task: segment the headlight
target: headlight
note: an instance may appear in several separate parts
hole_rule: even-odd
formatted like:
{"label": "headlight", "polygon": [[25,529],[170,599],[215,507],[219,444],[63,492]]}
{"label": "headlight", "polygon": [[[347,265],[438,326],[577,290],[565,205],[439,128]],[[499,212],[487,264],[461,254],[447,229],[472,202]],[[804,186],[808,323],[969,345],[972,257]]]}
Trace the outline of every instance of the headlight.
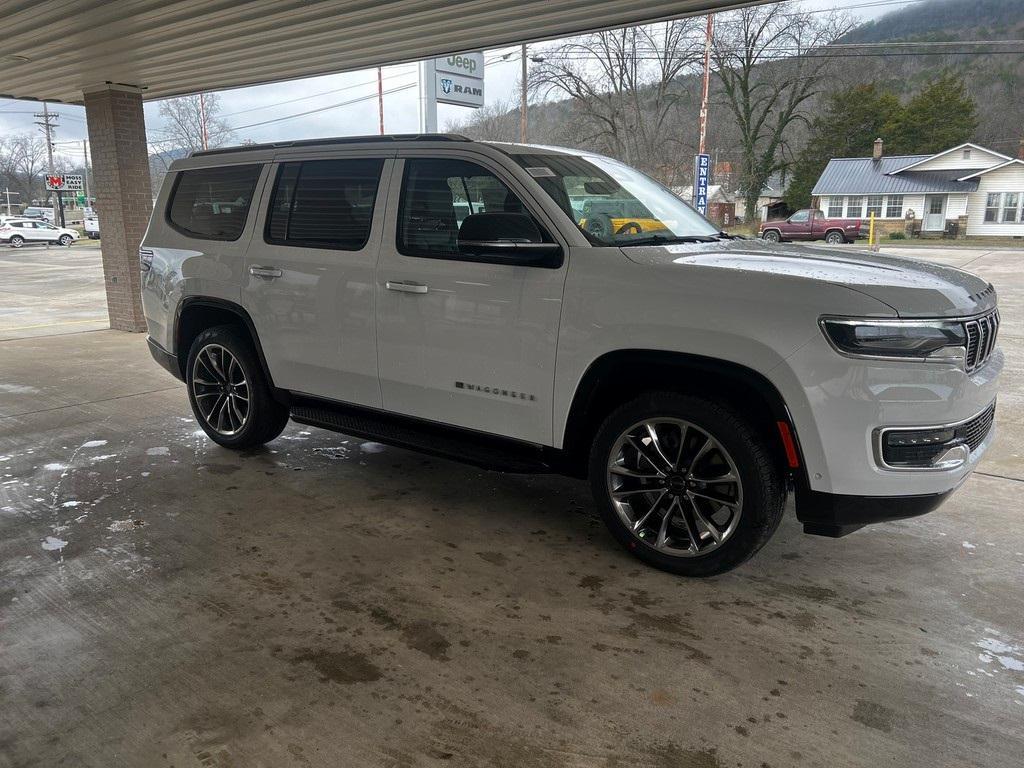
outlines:
{"label": "headlight", "polygon": [[867,320],[836,318],[822,318],[821,326],[830,343],[842,354],[858,357],[945,361],[962,361],[966,353],[966,334],[963,326],[960,322],[897,320]]}

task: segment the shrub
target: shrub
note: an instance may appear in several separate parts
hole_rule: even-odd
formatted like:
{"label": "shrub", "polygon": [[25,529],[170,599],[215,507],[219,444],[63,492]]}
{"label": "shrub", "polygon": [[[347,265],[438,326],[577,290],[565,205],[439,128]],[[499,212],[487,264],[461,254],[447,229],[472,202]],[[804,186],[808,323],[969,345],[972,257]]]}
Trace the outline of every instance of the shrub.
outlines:
{"label": "shrub", "polygon": [[905,233],[901,231],[894,231],[889,234],[889,240],[902,240],[906,239]]}

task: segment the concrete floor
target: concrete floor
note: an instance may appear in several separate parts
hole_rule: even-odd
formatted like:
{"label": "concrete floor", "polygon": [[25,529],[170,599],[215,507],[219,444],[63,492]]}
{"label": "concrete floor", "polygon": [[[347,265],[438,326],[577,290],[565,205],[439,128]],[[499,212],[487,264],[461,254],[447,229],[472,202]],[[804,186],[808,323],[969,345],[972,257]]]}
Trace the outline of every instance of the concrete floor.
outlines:
{"label": "concrete floor", "polygon": [[790,511],[776,537],[751,563],[721,578],[691,582],[643,567],[615,546],[596,517],[584,484],[555,477],[503,476],[294,425],[267,449],[238,455],[209,443],[191,418],[183,387],[149,360],[143,337],[106,331],[0,341],[0,766],[525,766],[710,768],[772,766],[1006,766],[1020,763],[1024,739],[1024,254],[951,251],[926,255],[965,266],[997,282],[1003,307],[1002,345],[1010,360],[998,417],[1000,437],[983,466],[945,506],[925,518],[875,526],[838,541],[803,536]]}
{"label": "concrete floor", "polygon": [[0,245],[0,273],[4,277],[0,284],[0,341],[12,339],[109,328],[99,245],[75,245],[70,248],[32,244],[18,249]]}

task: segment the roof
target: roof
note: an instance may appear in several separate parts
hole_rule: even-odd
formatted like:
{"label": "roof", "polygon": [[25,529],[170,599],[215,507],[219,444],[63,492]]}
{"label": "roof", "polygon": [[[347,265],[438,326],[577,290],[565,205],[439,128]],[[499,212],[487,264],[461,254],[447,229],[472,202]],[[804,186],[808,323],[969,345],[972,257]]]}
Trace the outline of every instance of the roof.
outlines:
{"label": "roof", "polygon": [[84,91],[109,83],[140,88],[146,100],[350,71],[550,39],[697,14],[750,4],[749,0],[602,0],[489,0],[485,2],[452,2],[448,0],[392,0],[388,2],[355,2],[348,0],[139,0],[116,2],[103,0],[48,1],[0,0],[0,17],[5,22],[0,96],[81,103]]}
{"label": "roof", "polygon": [[431,141],[449,141],[468,142],[473,140],[458,134],[388,134],[384,135],[374,135],[339,137],[331,137],[301,140],[254,144],[235,145],[204,150],[193,151],[189,157],[201,157],[222,154],[297,147],[310,147],[372,143]]}
{"label": "roof", "polygon": [[[828,164],[812,190],[812,195],[869,194],[887,194],[961,192],[976,191],[978,184],[976,180],[958,180],[966,171],[910,171],[902,170],[913,164],[932,157],[933,155],[884,156],[879,162],[869,158],[833,158]],[[898,171],[898,175],[891,175]]]}
{"label": "roof", "polygon": [[975,170],[968,175],[959,178],[960,181],[965,181],[976,178],[987,173],[999,170],[1008,166],[1016,164],[1024,165],[1024,160],[1020,159],[1010,159],[1007,161],[988,168],[979,170]]}
{"label": "roof", "polygon": [[940,158],[944,156],[965,148],[977,149],[983,152],[1006,160],[1011,159],[1003,154],[971,142],[966,142],[949,149],[932,155],[927,155],[909,165],[905,166],[897,172],[902,172],[907,171],[927,161]]}

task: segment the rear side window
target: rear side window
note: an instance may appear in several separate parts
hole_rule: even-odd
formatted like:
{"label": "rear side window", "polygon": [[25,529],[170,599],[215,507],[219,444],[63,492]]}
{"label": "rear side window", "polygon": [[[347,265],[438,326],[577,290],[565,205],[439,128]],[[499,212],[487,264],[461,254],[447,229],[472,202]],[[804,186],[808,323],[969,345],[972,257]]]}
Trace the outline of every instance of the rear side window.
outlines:
{"label": "rear side window", "polygon": [[344,159],[284,163],[279,168],[268,212],[265,234],[266,241],[275,244],[343,250],[361,250],[369,239],[375,202],[383,165],[383,159]]}
{"label": "rear side window", "polygon": [[178,174],[168,207],[168,220],[175,229],[185,234],[196,238],[228,241],[237,240],[243,231],[256,184],[261,171],[262,165],[238,165],[182,171]]}

